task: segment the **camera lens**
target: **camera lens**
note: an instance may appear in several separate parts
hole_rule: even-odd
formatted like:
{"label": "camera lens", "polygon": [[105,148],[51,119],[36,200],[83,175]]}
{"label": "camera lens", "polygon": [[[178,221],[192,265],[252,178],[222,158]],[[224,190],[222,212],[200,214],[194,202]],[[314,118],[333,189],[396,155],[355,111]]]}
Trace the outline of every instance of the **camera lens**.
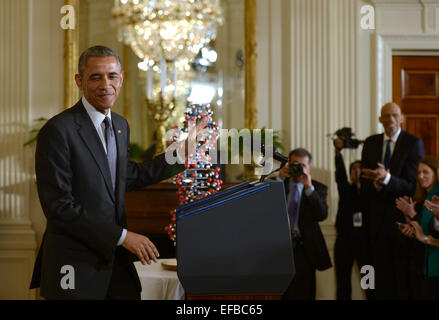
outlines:
{"label": "camera lens", "polygon": [[290,175],[295,178],[298,178],[302,176],[303,174],[303,164],[302,164],[298,162],[292,162],[294,163],[290,164]]}

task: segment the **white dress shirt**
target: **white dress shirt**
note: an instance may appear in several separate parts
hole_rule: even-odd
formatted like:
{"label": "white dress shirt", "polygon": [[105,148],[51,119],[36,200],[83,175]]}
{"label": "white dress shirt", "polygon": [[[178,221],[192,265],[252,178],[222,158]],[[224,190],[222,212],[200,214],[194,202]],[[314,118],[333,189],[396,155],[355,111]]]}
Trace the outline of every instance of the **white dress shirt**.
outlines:
{"label": "white dress shirt", "polygon": [[[105,124],[102,122],[105,120],[106,116],[100,112],[89,103],[83,95],[82,100],[81,100],[89,116],[92,121],[94,126],[97,131],[99,137],[104,148],[105,152],[107,152],[107,150],[105,136],[104,131],[105,133]],[[119,247],[124,241],[127,233],[127,229],[123,229],[121,236],[117,244]],[[110,119],[111,121],[111,110],[109,110],[107,115]]]}

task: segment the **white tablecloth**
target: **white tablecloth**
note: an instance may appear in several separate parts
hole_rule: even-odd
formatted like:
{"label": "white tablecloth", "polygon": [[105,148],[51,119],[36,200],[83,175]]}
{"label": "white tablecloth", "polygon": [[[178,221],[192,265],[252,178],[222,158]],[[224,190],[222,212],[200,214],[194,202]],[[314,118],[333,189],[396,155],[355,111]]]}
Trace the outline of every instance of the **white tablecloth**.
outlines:
{"label": "white tablecloth", "polygon": [[184,300],[184,290],[178,279],[176,271],[167,270],[162,267],[162,260],[158,260],[157,264],[153,262],[151,265],[143,265],[139,262],[134,262],[139,276],[142,287],[141,298],[143,300]]}

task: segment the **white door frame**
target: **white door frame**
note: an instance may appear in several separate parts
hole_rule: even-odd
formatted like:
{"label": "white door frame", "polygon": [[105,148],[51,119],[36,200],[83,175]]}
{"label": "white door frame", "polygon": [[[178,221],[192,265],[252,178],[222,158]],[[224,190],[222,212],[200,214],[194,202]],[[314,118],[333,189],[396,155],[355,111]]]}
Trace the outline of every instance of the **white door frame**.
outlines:
{"label": "white door frame", "polygon": [[[374,92],[374,96],[372,100],[372,114],[379,118],[380,109],[383,104],[393,100],[392,87],[392,57],[397,50],[399,55],[403,51],[425,51],[426,54],[431,55],[439,55],[439,35],[390,35],[376,34],[373,41],[375,54],[374,59],[375,71],[375,77],[372,77]],[[373,128],[372,132],[381,132],[382,130],[377,121],[372,121]]]}

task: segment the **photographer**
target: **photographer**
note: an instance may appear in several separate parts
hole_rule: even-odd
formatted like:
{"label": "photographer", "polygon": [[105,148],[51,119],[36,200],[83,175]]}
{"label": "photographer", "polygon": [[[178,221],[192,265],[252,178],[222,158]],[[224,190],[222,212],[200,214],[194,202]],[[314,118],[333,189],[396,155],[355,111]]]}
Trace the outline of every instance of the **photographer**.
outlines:
{"label": "photographer", "polygon": [[349,183],[341,150],[345,147],[346,140],[350,142],[348,137],[342,136],[334,140],[335,152],[336,180],[339,196],[339,200],[336,221],[337,238],[335,244],[335,265],[337,285],[337,300],[351,300],[351,275],[354,262],[355,260],[360,268],[367,263],[367,226],[365,212],[366,203],[364,198],[360,193],[361,186],[360,182],[361,166],[361,161],[354,161],[349,167],[350,179]]}
{"label": "photographer", "polygon": [[294,258],[296,274],[289,287],[283,296],[284,300],[296,299],[301,300],[314,300],[316,295],[316,269],[322,271],[327,269],[332,266],[326,244],[318,223],[326,219],[328,212],[328,208],[326,203],[327,193],[327,187],[324,185],[312,179],[310,173],[312,161],[312,155],[305,149],[299,148],[290,152],[289,157],[289,162],[285,167],[280,170],[279,177],[284,181],[287,198],[288,212],[290,222],[294,252]]}

